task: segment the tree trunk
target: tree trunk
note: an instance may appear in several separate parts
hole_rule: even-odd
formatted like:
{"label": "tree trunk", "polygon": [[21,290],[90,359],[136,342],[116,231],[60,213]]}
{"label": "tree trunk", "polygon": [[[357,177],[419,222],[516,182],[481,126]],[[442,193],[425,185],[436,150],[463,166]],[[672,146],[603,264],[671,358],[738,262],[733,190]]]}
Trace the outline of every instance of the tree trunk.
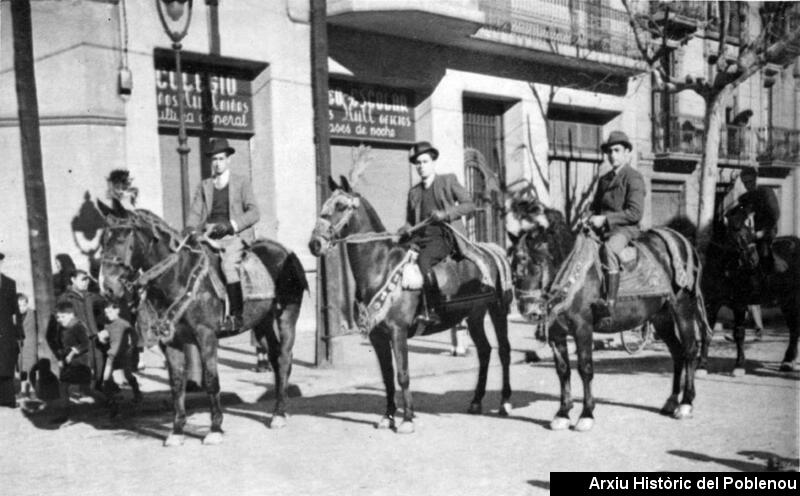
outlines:
{"label": "tree trunk", "polygon": [[697,245],[701,255],[705,253],[706,246],[710,240],[715,210],[716,187],[717,183],[720,139],[722,120],[722,107],[725,95],[729,92],[727,88],[718,93],[714,93],[706,99],[706,111],[704,120],[705,134],[704,144],[699,174],[699,198],[696,222],[697,226]]}

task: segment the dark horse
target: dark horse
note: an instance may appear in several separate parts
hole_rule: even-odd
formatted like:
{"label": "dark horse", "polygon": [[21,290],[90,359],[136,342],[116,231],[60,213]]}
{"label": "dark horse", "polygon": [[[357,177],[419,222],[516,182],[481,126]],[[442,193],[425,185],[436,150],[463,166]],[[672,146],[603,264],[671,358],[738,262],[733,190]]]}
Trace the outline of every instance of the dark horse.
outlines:
{"label": "dark horse", "polygon": [[[785,271],[764,270],[760,267],[753,227],[747,221],[750,212],[748,207],[737,205],[726,216],[727,223],[717,222],[707,250],[703,281],[703,291],[706,296],[709,320],[713,327],[718,312],[723,305],[730,307],[734,316],[734,340],[738,351],[733,373],[738,376],[744,374],[745,355],[744,350],[745,328],[744,324],[747,305],[758,304],[769,306],[778,306],[782,311],[790,333],[789,344],[780,367],[781,371],[795,371],[800,331],[800,238],[793,236],[782,236],[775,239],[772,246],[773,254],[786,264]],[[706,365],[709,342],[703,341],[701,352],[701,364]]]}
{"label": "dark horse", "polygon": [[[203,440],[203,444],[215,444],[221,441],[223,415],[220,400],[220,387],[217,366],[218,332],[225,310],[224,291],[218,291],[212,278],[220,258],[204,243],[194,237],[181,239],[178,233],[157,216],[145,210],[127,211],[116,202],[113,210],[99,202],[107,224],[102,240],[102,280],[104,288],[118,298],[129,298],[134,289],[144,289],[146,295],[140,308],[140,319],[156,319],[161,333],[159,341],[167,361],[174,408],[173,430],[165,441],[165,446],[182,445],[186,415],[184,402],[186,381],[184,345],[195,344],[199,347],[204,373],[204,381],[210,402],[212,426]],[[286,425],[286,393],[292,362],[292,350],[303,293],[308,287],[302,266],[294,254],[275,242],[262,240],[255,243],[251,248],[265,266],[275,284],[275,297],[246,301],[244,312],[245,328],[253,328],[257,335],[264,335],[269,345],[269,358],[275,373],[276,403],[270,426],[275,429]]]}
{"label": "dark horse", "polygon": [[[578,431],[590,430],[593,425],[594,399],[590,388],[593,375],[592,356],[594,321],[591,303],[601,298],[603,284],[598,255],[600,241],[591,229],[583,228],[575,241],[575,246],[559,270],[559,261],[552,253],[551,245],[556,246],[558,255],[569,239],[563,228],[532,231],[521,236],[512,252],[512,263],[520,311],[525,317],[545,318],[549,342],[553,350],[557,373],[561,384],[561,405],[550,425],[554,431],[570,427],[569,412],[572,407],[570,388],[570,366],[567,348],[567,336],[574,336],[578,358],[578,368],[583,384],[584,397],[583,410],[574,429]],[[615,332],[636,327],[651,321],[662,340],[666,343],[674,360],[672,392],[661,411],[680,419],[690,416],[695,395],[694,378],[700,334],[711,334],[705,317],[703,298],[699,288],[700,264],[698,255],[685,238],[673,231],[647,231],[636,240],[638,257],[627,283],[624,275],[620,289],[621,295],[614,312]],[[648,280],[666,281],[656,290],[637,286],[637,281]],[[676,267],[682,267],[691,283],[676,284]],[[663,236],[670,236],[671,250]],[[644,274],[645,278],[637,278],[635,274]]]}
{"label": "dark horse", "polygon": [[[369,332],[369,338],[378,358],[386,393],[386,412],[378,424],[378,428],[393,428],[396,407],[392,350],[397,367],[397,380],[402,390],[403,404],[403,420],[396,430],[401,433],[414,432],[414,412],[410,387],[407,338],[418,334],[425,335],[451,328],[466,317],[471,337],[476,346],[479,363],[478,381],[468,412],[480,413],[485,390],[491,350],[484,327],[484,318],[488,310],[496,333],[503,376],[500,415],[508,414],[510,407],[511,388],[509,378],[510,352],[507,317],[510,293],[500,290],[500,271],[509,269],[504,257],[499,258],[506,267],[491,266],[491,271],[497,283],[488,300],[478,300],[457,310],[441,312],[442,324],[432,328],[422,328],[414,323],[421,300],[421,291],[408,291],[400,289],[398,279],[400,266],[406,262],[410,247],[397,243],[396,236],[385,235],[385,229],[376,212],[364,198],[352,191],[346,179],[342,178],[341,187],[330,179],[332,194],[323,206],[309,244],[312,253],[318,257],[338,241],[347,243],[348,260],[355,280],[357,300],[372,307],[374,296],[383,294],[386,305]],[[457,283],[460,288],[474,295],[480,288],[481,273],[472,262],[463,261],[458,263],[456,272],[447,284]],[[385,295],[384,290],[390,287],[397,288]]]}

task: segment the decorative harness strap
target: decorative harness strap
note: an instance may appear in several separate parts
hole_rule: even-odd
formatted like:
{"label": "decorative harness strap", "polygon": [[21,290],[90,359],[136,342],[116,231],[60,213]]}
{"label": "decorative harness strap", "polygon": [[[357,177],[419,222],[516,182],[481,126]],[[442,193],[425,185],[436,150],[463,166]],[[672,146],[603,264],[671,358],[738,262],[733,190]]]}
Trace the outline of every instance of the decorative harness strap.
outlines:
{"label": "decorative harness strap", "polygon": [[396,299],[402,292],[401,284],[402,280],[403,269],[407,264],[416,263],[418,254],[415,250],[408,250],[405,256],[398,265],[393,268],[383,285],[375,294],[367,305],[365,305],[359,301],[356,302],[358,313],[356,320],[356,324],[362,334],[368,335],[375,326],[386,318],[389,310]]}

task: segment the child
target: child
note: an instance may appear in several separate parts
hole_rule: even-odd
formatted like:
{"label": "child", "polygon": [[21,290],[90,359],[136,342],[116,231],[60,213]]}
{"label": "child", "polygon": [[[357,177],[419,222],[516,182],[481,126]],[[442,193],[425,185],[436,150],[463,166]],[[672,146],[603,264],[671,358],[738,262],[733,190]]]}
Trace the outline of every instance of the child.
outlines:
{"label": "child", "polygon": [[22,340],[20,344],[19,367],[21,386],[21,391],[24,396],[28,396],[35,385],[28,376],[30,370],[34,367],[38,357],[38,339],[36,325],[36,318],[35,311],[29,307],[29,301],[27,295],[18,292],[17,297],[18,305],[20,312],[20,321],[19,326],[22,332]]}
{"label": "child", "polygon": [[69,385],[75,385],[86,386],[91,382],[92,374],[89,364],[89,343],[88,332],[83,323],[76,318],[75,309],[72,303],[68,301],[60,301],[56,307],[56,320],[60,326],[56,347],[53,351],[54,355],[58,358],[61,369],[59,391],[60,401],[63,415],[53,421],[57,423],[68,421],[70,400],[69,395]]}
{"label": "child", "polygon": [[132,387],[135,402],[141,402],[142,396],[137,380],[133,373],[138,364],[137,333],[126,320],[120,317],[120,307],[118,303],[111,301],[105,305],[104,311],[108,322],[99,335],[101,341],[109,341],[109,347],[103,375],[104,389],[109,399],[113,398],[113,393],[119,390],[113,379],[113,369],[121,369],[128,383]]}

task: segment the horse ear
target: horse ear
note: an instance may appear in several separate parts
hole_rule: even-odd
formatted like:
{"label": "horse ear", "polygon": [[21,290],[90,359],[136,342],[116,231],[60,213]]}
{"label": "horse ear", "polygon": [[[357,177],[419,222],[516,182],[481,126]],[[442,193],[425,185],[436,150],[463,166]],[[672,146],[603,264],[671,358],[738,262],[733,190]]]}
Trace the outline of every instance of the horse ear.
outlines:
{"label": "horse ear", "polygon": [[510,240],[512,246],[516,245],[521,237],[521,233],[514,234],[509,231],[505,231]]}
{"label": "horse ear", "polygon": [[340,176],[341,186],[342,184],[342,189],[347,193],[351,193],[352,191],[351,184],[350,186],[349,182],[345,176]]}
{"label": "horse ear", "polygon": [[328,178],[328,183],[330,191],[334,191],[338,189],[340,189],[340,187],[330,175]]}

